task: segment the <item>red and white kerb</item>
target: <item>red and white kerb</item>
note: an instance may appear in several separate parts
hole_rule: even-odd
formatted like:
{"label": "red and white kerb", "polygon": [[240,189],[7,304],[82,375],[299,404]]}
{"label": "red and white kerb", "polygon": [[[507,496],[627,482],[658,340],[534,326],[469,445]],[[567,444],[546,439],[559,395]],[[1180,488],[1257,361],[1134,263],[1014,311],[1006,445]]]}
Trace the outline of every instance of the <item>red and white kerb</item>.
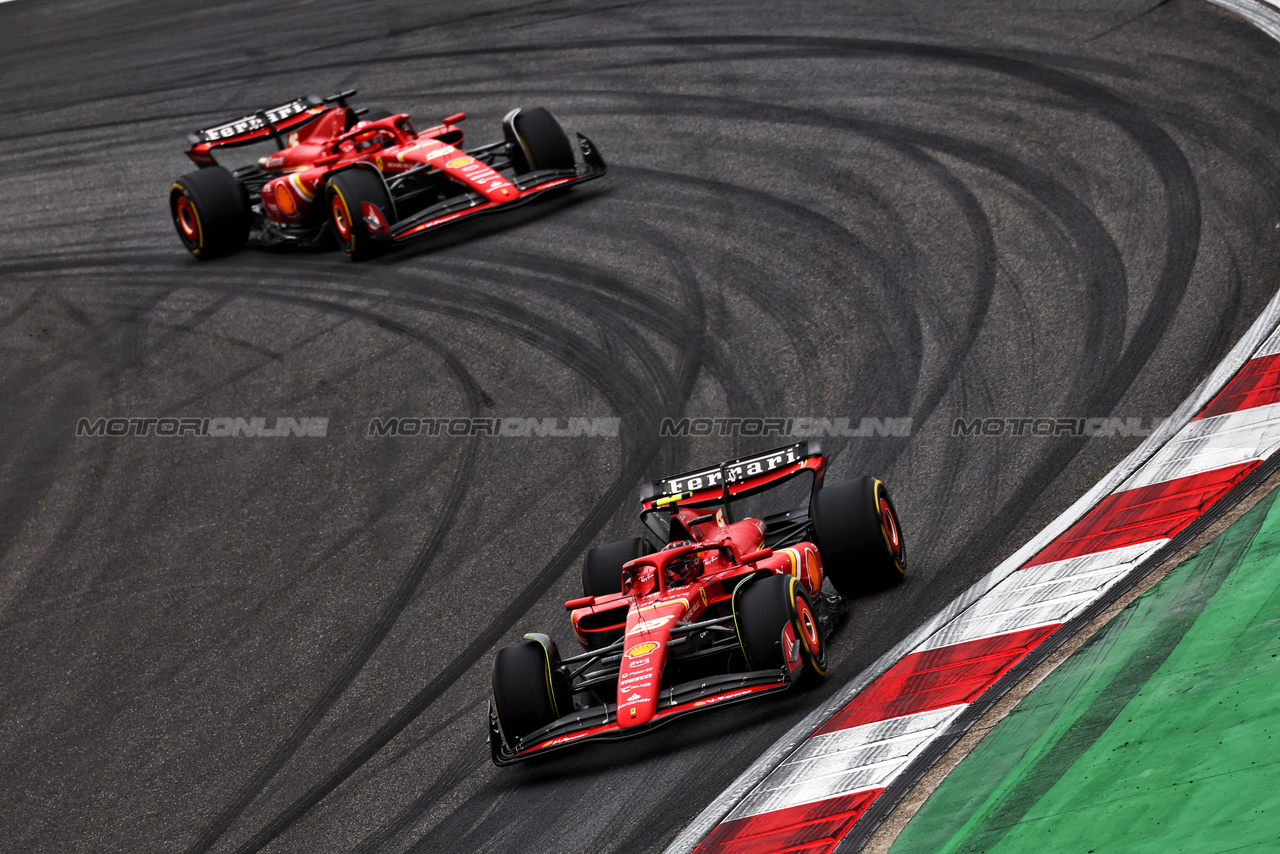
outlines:
{"label": "red and white kerb", "polygon": [[1196,416],[1124,482],[1017,570],[934,632],[840,709],[750,791],[695,849],[696,854],[815,854],[832,851],[879,795],[982,693],[1058,628],[1085,609],[1221,498],[1226,492],[1280,448],[1280,334],[1275,332]]}

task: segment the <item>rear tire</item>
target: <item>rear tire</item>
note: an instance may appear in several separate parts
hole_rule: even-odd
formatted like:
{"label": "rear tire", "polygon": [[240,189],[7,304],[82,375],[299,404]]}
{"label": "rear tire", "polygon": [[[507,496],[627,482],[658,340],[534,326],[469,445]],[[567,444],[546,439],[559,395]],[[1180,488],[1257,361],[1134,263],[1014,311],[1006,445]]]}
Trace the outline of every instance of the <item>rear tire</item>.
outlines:
{"label": "rear tire", "polygon": [[547,725],[572,709],[572,699],[562,687],[555,684],[559,658],[554,643],[543,635],[544,641],[529,638],[499,651],[495,657],[493,675],[493,705],[503,736],[511,742]]}
{"label": "rear tire", "polygon": [[354,260],[365,260],[381,253],[388,244],[375,238],[363,213],[363,204],[375,205],[386,224],[391,224],[394,216],[390,199],[381,176],[371,168],[356,168],[337,173],[329,180],[326,192],[326,202],[335,237],[346,255]]}
{"label": "rear tire", "polygon": [[752,669],[759,670],[786,667],[787,651],[783,648],[782,635],[785,626],[790,622],[800,645],[806,679],[813,680],[821,679],[826,674],[826,648],[817,619],[808,598],[798,580],[792,575],[774,575],[751,583],[740,593],[735,604],[735,620],[742,648]]}
{"label": "rear tire", "polygon": [[585,554],[582,569],[582,584],[584,596],[601,596],[621,592],[621,572],[623,564],[653,552],[647,542],[640,537],[606,544],[592,548]]}
{"label": "rear tire", "polygon": [[171,187],[169,202],[172,220],[184,247],[198,258],[205,260],[233,253],[247,245],[251,222],[250,210],[238,181],[226,168],[213,166],[190,173],[176,180]]}
{"label": "rear tire", "polygon": [[810,519],[825,572],[839,592],[848,597],[879,592],[900,583],[905,575],[905,547],[898,518],[884,483],[876,478],[867,476],[855,480],[824,486],[813,494],[810,504]]}
{"label": "rear tire", "polygon": [[504,119],[504,133],[506,137],[513,167],[517,175],[540,170],[576,169],[574,146],[560,123],[549,111],[542,107],[514,110]]}

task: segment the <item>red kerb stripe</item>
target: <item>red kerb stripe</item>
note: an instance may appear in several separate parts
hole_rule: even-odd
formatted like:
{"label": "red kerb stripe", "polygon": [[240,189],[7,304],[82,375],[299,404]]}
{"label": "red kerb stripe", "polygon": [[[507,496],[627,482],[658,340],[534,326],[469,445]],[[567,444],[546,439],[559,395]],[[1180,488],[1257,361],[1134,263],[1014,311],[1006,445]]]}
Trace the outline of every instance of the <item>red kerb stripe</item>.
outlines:
{"label": "red kerb stripe", "polygon": [[1249,409],[1280,402],[1280,353],[1253,359],[1246,363],[1227,384],[1195,418],[1199,419]]}
{"label": "red kerb stripe", "polygon": [[883,790],[879,788],[845,795],[725,822],[716,827],[695,850],[694,854],[806,854],[824,854],[833,850],[837,843]]}
{"label": "red kerb stripe", "polygon": [[1023,568],[1171,537],[1183,529],[1261,461],[1249,462],[1112,494],[1103,500],[1026,564]]}
{"label": "red kerb stripe", "polygon": [[1054,624],[966,642],[908,655],[875,680],[817,731],[816,735],[971,701],[1058,627]]}

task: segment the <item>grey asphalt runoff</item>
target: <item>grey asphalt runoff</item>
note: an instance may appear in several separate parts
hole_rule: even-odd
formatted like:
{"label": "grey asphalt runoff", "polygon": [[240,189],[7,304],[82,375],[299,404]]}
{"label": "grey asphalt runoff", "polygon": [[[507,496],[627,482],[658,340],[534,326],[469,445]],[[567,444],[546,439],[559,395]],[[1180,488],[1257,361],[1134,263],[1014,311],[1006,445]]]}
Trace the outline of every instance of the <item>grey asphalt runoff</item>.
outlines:
{"label": "grey asphalt runoff", "polygon": [[[733,2],[193,3],[19,0],[1,5],[0,291],[0,836],[7,850],[78,852],[656,852],[793,723],[1050,521],[1140,441],[1140,436],[953,436],[956,419],[1112,417],[1150,422],[1173,411],[1248,326],[1280,283],[1280,47],[1235,18],[1196,2]],[[585,748],[510,769],[492,767],[484,738],[492,654],[527,631],[544,630],[574,648],[563,600],[579,595],[579,559],[589,545],[638,534],[638,487],[648,479],[784,443],[775,436],[660,436],[663,418],[911,418],[909,436],[825,436],[834,479],[872,472],[889,482],[908,537],[909,581],[856,603],[832,641],[828,683],[812,691],[719,710],[626,743]],[[543,105],[594,140],[612,168],[607,178],[545,202],[441,232],[388,257],[353,265],[339,253],[253,250],[203,264],[180,248],[165,205],[189,132],[303,95],[356,87],[360,104],[410,112],[420,126],[462,110],[470,144],[493,141],[509,108]],[[80,418],[328,418],[324,437],[75,436]],[[618,418],[615,437],[368,436],[372,418]]]}

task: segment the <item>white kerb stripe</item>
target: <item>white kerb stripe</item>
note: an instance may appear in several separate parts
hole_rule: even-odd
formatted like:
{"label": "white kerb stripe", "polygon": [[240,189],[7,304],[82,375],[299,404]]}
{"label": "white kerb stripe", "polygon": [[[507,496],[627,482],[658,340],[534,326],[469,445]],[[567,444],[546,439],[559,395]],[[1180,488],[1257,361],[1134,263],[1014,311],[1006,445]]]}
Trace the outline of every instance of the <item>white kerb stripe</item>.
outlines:
{"label": "white kerb stripe", "polygon": [[1266,458],[1280,448],[1280,403],[1263,406],[1211,417],[1191,422],[1124,483],[1121,491],[1152,485]]}
{"label": "white kerb stripe", "polygon": [[817,801],[832,797],[886,786],[960,715],[968,705],[959,704],[940,709],[867,724],[812,737],[758,784],[724,820],[728,821]]}
{"label": "white kerb stripe", "polygon": [[[1251,358],[1255,359],[1280,353],[1280,329],[1276,329],[1255,352]],[[1267,0],[1278,9],[1280,9],[1280,0]]]}
{"label": "white kerb stripe", "polygon": [[1044,564],[1017,571],[1006,578],[985,596],[922,643],[916,651],[932,650],[961,643],[1051,624],[1066,622],[1102,595],[1136,565],[1168,541],[1163,539]]}

